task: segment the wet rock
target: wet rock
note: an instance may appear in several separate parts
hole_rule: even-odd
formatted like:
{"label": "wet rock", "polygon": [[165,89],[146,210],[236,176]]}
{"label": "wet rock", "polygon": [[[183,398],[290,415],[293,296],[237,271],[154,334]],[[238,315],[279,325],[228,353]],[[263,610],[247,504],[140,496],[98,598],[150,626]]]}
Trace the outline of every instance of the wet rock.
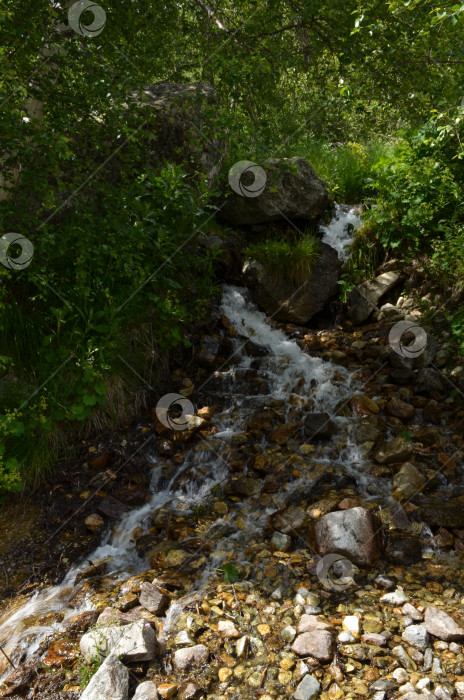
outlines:
{"label": "wet rock", "polygon": [[385,646],[387,644],[387,640],[385,636],[381,634],[375,633],[368,633],[361,636],[361,640],[363,643],[370,644],[381,647]]}
{"label": "wet rock", "polygon": [[297,636],[291,647],[292,651],[300,656],[311,656],[323,661],[329,661],[333,655],[333,639],[329,631],[314,629],[310,632],[306,632]]}
{"label": "wet rock", "polygon": [[413,406],[405,402],[398,398],[394,397],[386,404],[385,410],[388,415],[398,418],[405,422],[412,420],[415,414],[415,410]]}
{"label": "wet rock", "polygon": [[201,340],[200,347],[198,351],[196,359],[199,364],[207,368],[213,368],[216,363],[221,344],[220,339],[209,336],[204,336]]}
{"label": "wet rock", "polygon": [[97,622],[98,626],[111,625],[117,624],[121,625],[123,624],[127,624],[133,621],[132,617],[114,608],[107,607],[99,614]]}
{"label": "wet rock", "polygon": [[272,536],[271,543],[272,547],[277,551],[287,552],[291,548],[292,540],[290,536],[281,532],[275,531]]}
{"label": "wet rock", "polygon": [[119,660],[116,654],[110,654],[105,660],[92,678],[82,694],[80,700],[119,700],[128,700],[129,675],[128,671]]}
{"label": "wet rock", "polygon": [[358,394],[353,396],[350,400],[350,406],[354,412],[365,415],[374,415],[379,413],[379,407],[377,403],[371,399],[366,395],[362,394]]}
{"label": "wet rock", "polygon": [[126,513],[130,510],[129,506],[128,506],[112,496],[107,496],[98,504],[97,509],[102,515],[111,519],[119,519]]}
{"label": "wet rock", "polygon": [[406,386],[410,385],[412,380],[413,374],[412,370],[408,368],[393,368],[389,374],[390,378],[393,383],[402,386]]}
{"label": "wet rock", "polygon": [[408,442],[402,438],[395,438],[392,440],[384,443],[374,457],[377,462],[381,464],[389,464],[397,462],[405,462],[412,456],[414,449],[410,442]]}
{"label": "wet rock", "polygon": [[100,614],[96,611],[88,611],[83,613],[76,615],[71,618],[69,622],[66,626],[66,630],[68,634],[76,634],[85,632],[91,627],[95,625]]}
{"label": "wet rock", "polygon": [[444,641],[456,641],[464,639],[464,629],[459,625],[446,613],[433,606],[430,606],[426,609],[423,623],[428,633]]}
{"label": "wet rock", "polygon": [[205,664],[209,656],[209,651],[204,645],[200,644],[192,647],[187,647],[176,651],[174,655],[174,666],[177,671],[186,672],[191,671]]}
{"label": "wet rock", "polygon": [[392,680],[386,679],[379,679],[370,686],[369,690],[373,692],[378,691],[387,691],[396,689],[396,684],[391,681]]}
{"label": "wet rock", "polygon": [[423,616],[414,606],[409,603],[405,603],[402,607],[402,611],[405,616],[409,617],[414,621],[421,621],[423,620]]}
{"label": "wet rock", "polygon": [[132,700],[158,700],[159,696],[156,687],[154,683],[150,681],[146,681],[139,684],[133,697]]}
{"label": "wet rock", "polygon": [[429,641],[429,637],[428,633],[426,629],[423,625],[409,625],[404,631],[402,635],[402,639],[409,644],[416,647],[420,649],[425,649],[427,646]]}
{"label": "wet rock", "polygon": [[330,553],[344,554],[352,563],[362,566],[370,566],[377,560],[380,554],[380,540],[377,527],[371,512],[360,507],[329,513],[319,518],[314,525],[314,537],[317,551],[322,557]]}
{"label": "wet rock", "polygon": [[115,604],[115,607],[123,612],[126,612],[132,609],[138,605],[138,600],[137,596],[133,593],[129,592],[119,597]]}
{"label": "wet rock", "polygon": [[411,462],[405,462],[398,473],[394,476],[392,485],[393,487],[392,494],[394,498],[400,502],[406,501],[410,499],[421,492],[426,483],[426,479],[416,467]]}
{"label": "wet rock", "polygon": [[250,497],[259,493],[261,486],[261,480],[247,477],[241,477],[231,481],[226,485],[225,492],[230,495],[235,495],[239,496]]}
{"label": "wet rock", "polygon": [[181,689],[178,696],[179,700],[200,700],[201,697],[204,697],[204,691],[197,683],[191,682]]}
{"label": "wet rock", "polygon": [[421,516],[428,524],[436,526],[442,526],[454,529],[464,528],[464,509],[461,504],[458,504],[452,501],[445,502],[443,498],[429,498],[425,502],[421,500],[420,506]]}
{"label": "wet rock", "polygon": [[44,664],[49,667],[71,667],[76,658],[79,656],[79,652],[71,641],[63,640],[58,640],[52,643],[43,661]]}
{"label": "wet rock", "polygon": [[264,430],[268,431],[272,430],[275,424],[276,417],[272,410],[264,410],[262,411],[258,411],[250,416],[247,422],[247,428],[249,431],[256,430]]}
{"label": "wet rock", "polygon": [[296,632],[295,628],[290,625],[288,625],[282,629],[281,632],[282,639],[288,643],[292,643],[294,640],[296,636]]}
{"label": "wet rock", "polygon": [[[291,158],[271,158],[264,161],[261,166],[264,171],[263,182],[256,183],[264,188],[258,197],[252,197],[242,196],[228,189],[227,196],[220,201],[221,207],[219,217],[234,225],[240,225],[257,224],[276,220],[313,219],[322,214],[328,206],[329,200],[323,181],[318,177],[308,161],[300,157]],[[240,182],[244,187],[253,185],[253,172],[248,183],[246,179],[246,174],[241,175]]]}
{"label": "wet rock", "polygon": [[320,243],[321,255],[314,265],[305,284],[294,280],[290,274],[277,283],[275,276],[264,264],[255,260],[246,260],[243,269],[244,281],[249,288],[256,304],[262,308],[277,321],[305,324],[310,318],[323,309],[326,304],[337,292],[337,285],[341,267],[337,252],[327,244]]}
{"label": "wet rock", "polygon": [[327,440],[331,438],[336,433],[336,426],[327,413],[310,413],[305,416],[303,431],[304,439],[308,441]]}
{"label": "wet rock", "polygon": [[376,577],[375,582],[378,586],[386,590],[390,590],[394,588],[395,586],[395,582],[390,579],[382,575],[380,575]]}
{"label": "wet rock", "polygon": [[128,624],[122,627],[115,625],[97,627],[84,635],[80,641],[80,651],[87,661],[94,657],[106,656],[109,652],[121,657],[126,661],[150,661],[155,658],[157,651],[157,644],[153,628],[142,619]]}
{"label": "wet rock", "polygon": [[178,687],[175,683],[163,683],[158,686],[158,694],[163,698],[167,700],[174,697],[177,693]]}
{"label": "wet rock", "polygon": [[365,661],[369,659],[377,650],[373,646],[369,647],[368,645],[362,644],[348,644],[339,647],[339,652],[344,656],[348,657],[357,661]]}
{"label": "wet rock", "polygon": [[293,696],[293,700],[312,700],[317,697],[321,687],[319,683],[316,678],[310,675],[306,675],[303,679],[299,684]]}
{"label": "wet rock", "polygon": [[327,631],[331,630],[330,625],[322,621],[320,621],[316,615],[312,615],[304,614],[298,622],[297,629],[298,634],[306,632],[310,632],[314,630],[323,630]]}
{"label": "wet rock", "polygon": [[103,528],[105,523],[103,519],[98,513],[93,513],[86,517],[84,522],[88,530],[92,532],[97,532]]}
{"label": "wet rock", "polygon": [[144,582],[141,584],[140,603],[141,605],[155,615],[162,615],[170,605],[170,598],[167,592],[148,582]]}
{"label": "wet rock", "polygon": [[297,423],[285,423],[272,430],[269,435],[269,439],[271,442],[275,442],[281,445],[287,443],[290,438],[295,431],[298,425]]}
{"label": "wet rock", "polygon": [[[30,688],[32,684],[33,679],[37,674],[37,668],[38,658],[33,657],[19,666],[8,675],[1,687],[1,691],[5,697],[21,692]],[[6,660],[7,669],[10,663]]]}
{"label": "wet rock", "polygon": [[428,394],[431,392],[435,392],[442,393],[445,389],[445,384],[443,379],[437,370],[430,368],[420,369],[416,377],[415,388],[416,392],[420,394]]}
{"label": "wet rock", "polygon": [[222,636],[228,638],[239,638],[240,634],[236,628],[234,623],[230,620],[224,620],[226,621],[221,620],[218,624],[218,633]]}
{"label": "wet rock", "polygon": [[348,314],[351,321],[356,325],[364,322],[377,307],[377,305],[382,296],[395,286],[400,281],[400,273],[396,271],[392,271],[384,273],[373,279],[358,285],[350,294],[348,300]]}
{"label": "wet rock", "polygon": [[408,602],[408,598],[402,589],[399,588],[394,591],[390,593],[385,594],[380,598],[381,602],[397,606]]}
{"label": "wet rock", "polygon": [[296,506],[289,506],[288,508],[278,511],[270,517],[270,520],[273,528],[286,535],[293,533],[299,533],[303,531],[306,526],[308,521],[304,509]]}

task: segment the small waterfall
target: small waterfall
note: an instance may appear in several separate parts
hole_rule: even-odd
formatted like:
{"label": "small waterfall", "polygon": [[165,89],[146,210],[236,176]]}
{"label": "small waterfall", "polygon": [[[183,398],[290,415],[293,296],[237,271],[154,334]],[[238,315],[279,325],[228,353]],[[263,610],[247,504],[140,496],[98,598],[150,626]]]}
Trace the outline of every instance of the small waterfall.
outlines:
{"label": "small waterfall", "polygon": [[334,216],[328,225],[320,227],[323,234],[322,241],[333,247],[337,252],[340,258],[344,263],[349,258],[350,252],[350,248],[354,234],[360,227],[362,223],[359,211],[359,207],[335,203],[335,212]]}

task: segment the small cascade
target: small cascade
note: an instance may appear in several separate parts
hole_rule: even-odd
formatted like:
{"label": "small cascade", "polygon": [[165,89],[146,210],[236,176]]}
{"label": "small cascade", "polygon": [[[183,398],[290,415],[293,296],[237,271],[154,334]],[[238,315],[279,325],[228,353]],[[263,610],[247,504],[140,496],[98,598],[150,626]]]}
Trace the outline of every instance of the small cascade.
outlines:
{"label": "small cascade", "polygon": [[335,249],[343,263],[348,260],[350,253],[350,249],[355,232],[359,229],[362,224],[359,208],[360,207],[335,203],[335,213],[330,223],[325,226],[321,226],[321,230],[323,234],[322,241]]}

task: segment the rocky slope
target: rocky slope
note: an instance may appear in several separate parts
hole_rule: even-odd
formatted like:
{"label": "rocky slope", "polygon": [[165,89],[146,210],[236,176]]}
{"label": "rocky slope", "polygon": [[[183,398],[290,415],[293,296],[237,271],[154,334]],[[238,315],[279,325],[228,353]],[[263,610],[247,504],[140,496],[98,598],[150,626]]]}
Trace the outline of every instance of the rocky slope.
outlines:
{"label": "rocky slope", "polygon": [[[277,323],[256,309],[245,289],[227,285],[205,335],[197,339],[193,363],[175,370],[170,378],[173,394],[162,398],[131,432],[129,456],[121,458],[126,436],[108,445],[86,445],[82,459],[86,469],[59,498],[73,504],[56,545],[68,570],[63,581],[52,587],[36,576],[20,594],[3,602],[0,614],[2,696],[13,698],[107,700],[293,698],[297,700],[373,697],[377,700],[464,697],[463,613],[464,494],[461,453],[464,412],[460,396],[460,371],[443,338],[417,332],[422,320],[413,298],[400,295],[402,277],[393,270],[378,270],[389,279],[370,283],[352,297],[348,316],[338,325],[322,330]],[[10,558],[4,571],[13,576],[15,563]],[[394,333],[400,323],[409,326],[404,333]]]}

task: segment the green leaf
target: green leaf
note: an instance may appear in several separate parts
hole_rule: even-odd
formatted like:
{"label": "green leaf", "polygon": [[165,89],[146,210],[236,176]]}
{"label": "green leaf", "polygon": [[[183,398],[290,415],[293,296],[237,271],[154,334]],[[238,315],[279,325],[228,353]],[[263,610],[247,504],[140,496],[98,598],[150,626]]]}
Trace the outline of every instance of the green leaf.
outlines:
{"label": "green leaf", "polygon": [[222,568],[225,582],[233,583],[237,580],[239,576],[238,571],[234,565],[230,563],[226,563]]}

